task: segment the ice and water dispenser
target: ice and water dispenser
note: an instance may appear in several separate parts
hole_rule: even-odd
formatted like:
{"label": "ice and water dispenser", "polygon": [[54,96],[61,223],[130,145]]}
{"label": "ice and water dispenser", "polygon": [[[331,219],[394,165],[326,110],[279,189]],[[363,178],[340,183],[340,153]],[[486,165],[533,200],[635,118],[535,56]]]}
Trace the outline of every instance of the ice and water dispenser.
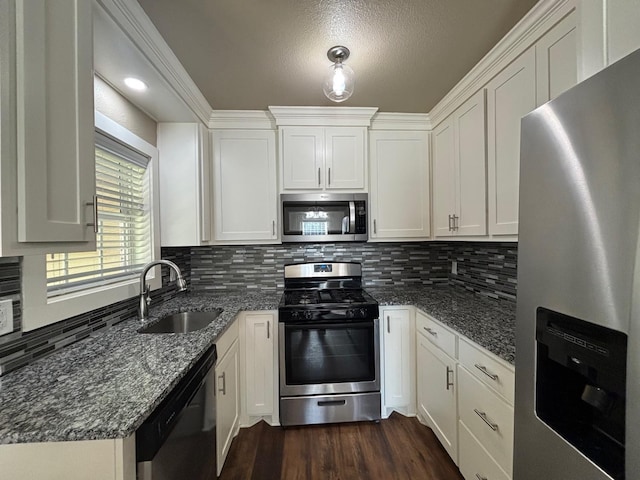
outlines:
{"label": "ice and water dispenser", "polygon": [[625,435],[625,407],[627,336],[623,333],[540,307],[537,311],[536,339],[537,350],[536,389],[536,413],[539,418],[598,466],[616,480],[624,478]]}

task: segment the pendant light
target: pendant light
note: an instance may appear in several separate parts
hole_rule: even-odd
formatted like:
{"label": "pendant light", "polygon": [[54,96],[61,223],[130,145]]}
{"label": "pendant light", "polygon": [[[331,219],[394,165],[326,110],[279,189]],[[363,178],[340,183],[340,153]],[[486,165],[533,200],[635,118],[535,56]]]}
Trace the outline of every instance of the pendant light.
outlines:
{"label": "pendant light", "polygon": [[328,49],[327,56],[333,64],[330,68],[323,85],[323,90],[326,96],[331,100],[335,102],[342,102],[348,99],[353,93],[355,80],[354,75],[354,71],[347,65],[343,63],[350,55],[349,49],[343,46],[336,46]]}

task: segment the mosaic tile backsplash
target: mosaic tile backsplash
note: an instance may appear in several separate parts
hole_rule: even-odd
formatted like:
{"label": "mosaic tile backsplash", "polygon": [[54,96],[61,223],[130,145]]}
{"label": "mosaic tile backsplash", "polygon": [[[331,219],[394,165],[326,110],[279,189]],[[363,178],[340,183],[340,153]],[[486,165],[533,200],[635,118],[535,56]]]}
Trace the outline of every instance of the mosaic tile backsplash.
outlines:
{"label": "mosaic tile backsplash", "polygon": [[[162,257],[177,262],[192,290],[201,292],[245,289],[271,291],[278,295],[283,288],[283,270],[286,263],[314,261],[353,261],[362,263],[365,287],[410,286],[441,284],[452,284],[485,296],[513,302],[516,296],[517,243],[478,242],[421,242],[417,243],[370,243],[266,245],[162,248]],[[98,334],[113,325],[136,314],[138,298],[132,298],[26,333],[21,333],[20,257],[0,258],[0,300],[11,299],[13,306],[14,320],[13,333],[0,336],[0,376],[36,360],[56,350]],[[175,291],[173,285],[168,285],[169,270],[163,267],[163,288],[153,293],[153,303],[159,302],[173,295]],[[457,263],[458,274],[451,274],[451,263],[454,259]]]}

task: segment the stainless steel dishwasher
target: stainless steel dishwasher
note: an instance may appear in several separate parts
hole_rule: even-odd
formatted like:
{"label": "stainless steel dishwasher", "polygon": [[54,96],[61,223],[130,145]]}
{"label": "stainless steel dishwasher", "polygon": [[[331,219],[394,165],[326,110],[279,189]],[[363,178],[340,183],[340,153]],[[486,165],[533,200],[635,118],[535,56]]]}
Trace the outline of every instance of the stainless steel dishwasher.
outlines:
{"label": "stainless steel dishwasher", "polygon": [[215,345],[210,348],[141,426],[136,431],[137,480],[195,480],[216,478],[216,413],[214,368],[217,358]]}

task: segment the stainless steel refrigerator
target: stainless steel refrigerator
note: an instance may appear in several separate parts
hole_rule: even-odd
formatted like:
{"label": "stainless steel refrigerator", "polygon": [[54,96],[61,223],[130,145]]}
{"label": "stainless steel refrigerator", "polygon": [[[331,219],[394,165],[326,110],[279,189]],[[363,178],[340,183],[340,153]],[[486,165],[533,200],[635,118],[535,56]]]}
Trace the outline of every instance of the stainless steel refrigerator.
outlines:
{"label": "stainless steel refrigerator", "polygon": [[527,115],[522,121],[520,180],[520,209],[516,343],[516,383],[514,480],[569,480],[640,479],[640,221],[640,49]]}

